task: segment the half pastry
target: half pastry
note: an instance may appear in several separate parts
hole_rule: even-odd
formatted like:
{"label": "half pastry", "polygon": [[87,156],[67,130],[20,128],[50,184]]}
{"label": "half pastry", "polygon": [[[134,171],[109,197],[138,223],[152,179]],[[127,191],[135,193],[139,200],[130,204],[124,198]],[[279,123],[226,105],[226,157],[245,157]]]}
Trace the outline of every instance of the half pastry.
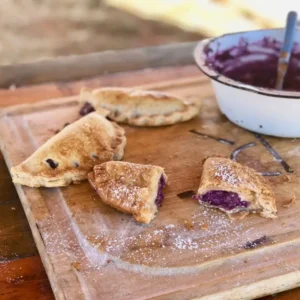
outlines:
{"label": "half pastry", "polygon": [[196,197],[199,201],[201,203],[206,206],[218,208],[234,218],[242,218],[250,212],[257,212],[262,216],[268,218],[275,218],[277,210],[274,195],[265,179],[254,170],[248,167],[232,161],[230,159],[217,157],[211,157],[206,159],[203,166],[203,171],[199,188]]}
{"label": "half pastry", "polygon": [[117,122],[138,126],[159,126],[168,125],[189,120],[198,115],[200,108],[200,103],[190,102],[175,96],[160,92],[136,90],[127,88],[102,88],[94,90],[82,89],[80,97],[80,100],[84,105],[81,110],[81,114],[87,113],[94,109],[101,114],[106,115],[111,119]]}
{"label": "half pastry", "polygon": [[120,160],[123,156],[126,139],[123,129],[115,123],[110,122],[102,116],[96,113],[92,113],[65,127],[61,132],[51,138],[35,152],[29,158],[19,165],[12,168],[11,173],[14,182],[32,187],[41,187],[39,186],[52,187],[65,186],[71,183],[80,181],[87,179],[87,175],[92,169],[94,165],[111,160]]}
{"label": "half pastry", "polygon": [[94,167],[94,172],[89,173],[88,177],[91,184],[101,198],[103,202],[122,212],[133,215],[137,222],[148,223],[155,217],[155,215],[164,198],[162,191],[166,184],[167,178],[163,168],[158,166],[137,164],[125,162],[114,162],[110,161]]}

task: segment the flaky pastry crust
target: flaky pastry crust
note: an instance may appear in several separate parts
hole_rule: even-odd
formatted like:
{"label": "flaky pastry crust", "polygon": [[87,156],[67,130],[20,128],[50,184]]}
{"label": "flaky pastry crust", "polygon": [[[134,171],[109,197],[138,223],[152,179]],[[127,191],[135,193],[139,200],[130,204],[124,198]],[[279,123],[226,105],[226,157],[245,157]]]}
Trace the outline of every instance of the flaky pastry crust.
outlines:
{"label": "flaky pastry crust", "polygon": [[[200,197],[210,191],[214,191],[218,190],[223,191],[233,192],[238,194],[241,200],[249,202],[249,207],[238,207],[232,210],[226,210],[219,207],[218,208],[226,212],[231,217],[240,219],[246,216],[250,212],[257,212],[262,216],[268,218],[276,218],[276,201],[273,193],[265,178],[256,172],[255,170],[226,158],[218,157],[209,157],[204,162],[202,175],[199,188],[197,193]],[[203,205],[210,206],[209,204],[203,201],[199,200]]]}
{"label": "flaky pastry crust", "polygon": [[73,182],[75,183],[87,179],[87,175],[92,169],[94,165],[111,160],[119,160],[123,157],[126,140],[124,130],[118,125],[109,121],[102,116],[94,112],[65,127],[63,130],[51,138],[20,165],[11,168],[12,179],[16,183],[33,187],[52,187],[65,186]]}
{"label": "flaky pastry crust", "polygon": [[85,88],[81,90],[80,101],[83,103],[89,102],[100,114],[108,115],[108,117],[116,122],[121,123],[138,126],[161,126],[168,125],[189,120],[198,115],[200,108],[200,103],[186,101],[178,97],[165,93],[153,91],[146,91],[127,88],[116,88],[111,87],[91,90]]}
{"label": "flaky pastry crust", "polygon": [[167,178],[163,168],[158,166],[137,164],[125,162],[115,162],[111,161],[95,166],[93,172],[89,173],[88,178],[91,184],[98,194],[103,202],[122,212],[133,215],[136,221],[143,223],[150,223],[157,212],[157,206],[155,202],[158,193],[159,183],[162,176],[166,183]]}

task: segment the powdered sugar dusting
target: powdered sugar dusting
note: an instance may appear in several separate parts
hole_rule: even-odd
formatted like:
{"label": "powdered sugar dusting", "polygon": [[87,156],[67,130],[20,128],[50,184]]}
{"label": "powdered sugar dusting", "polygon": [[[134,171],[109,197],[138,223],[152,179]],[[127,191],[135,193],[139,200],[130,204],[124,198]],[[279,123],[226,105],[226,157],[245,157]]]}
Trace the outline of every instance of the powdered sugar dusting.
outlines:
{"label": "powdered sugar dusting", "polygon": [[175,238],[175,247],[179,249],[187,249],[191,250],[198,249],[198,244],[197,242],[193,242],[191,238],[182,238],[179,234],[179,236]]}
{"label": "powdered sugar dusting", "polygon": [[[201,207],[201,211],[187,219],[179,223],[172,223],[157,227],[147,226],[144,231],[137,234],[128,232],[127,236],[117,236],[113,237],[108,233],[88,238],[88,240],[100,250],[110,254],[117,258],[143,265],[165,267],[179,264],[175,257],[185,257],[197,264],[226,255],[232,255],[244,251],[243,246],[249,239],[253,240],[261,237],[262,233],[253,228],[250,223],[247,224],[230,220],[226,215],[221,212],[207,208]],[[267,235],[269,233],[263,232]]]}
{"label": "powdered sugar dusting", "polygon": [[215,161],[213,165],[215,169],[215,176],[220,177],[222,181],[227,183],[231,185],[236,187],[237,186],[244,182],[243,181],[241,178],[236,175],[234,171],[230,166],[221,164]]}
{"label": "powdered sugar dusting", "polygon": [[110,181],[107,185],[108,197],[108,198],[119,201],[120,200],[125,200],[127,201],[122,201],[122,206],[125,207],[123,206],[131,207],[133,202],[137,200],[137,199],[141,200],[139,196],[142,189],[138,186],[122,184],[121,182]]}
{"label": "powdered sugar dusting", "polygon": [[288,152],[287,154],[291,156],[300,156],[300,146],[296,146],[296,147],[289,151]]}

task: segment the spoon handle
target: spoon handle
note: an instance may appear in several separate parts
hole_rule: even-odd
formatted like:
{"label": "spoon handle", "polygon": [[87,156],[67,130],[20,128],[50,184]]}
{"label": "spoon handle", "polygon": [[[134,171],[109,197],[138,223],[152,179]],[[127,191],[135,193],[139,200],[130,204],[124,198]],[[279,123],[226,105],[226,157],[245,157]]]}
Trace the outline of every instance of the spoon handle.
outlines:
{"label": "spoon handle", "polygon": [[292,11],[288,13],[285,31],[284,42],[282,47],[281,50],[278,64],[277,71],[276,89],[277,89],[281,90],[283,86],[284,80],[287,70],[292,50],[294,42],[295,30],[296,30],[297,22],[297,13],[293,11]]}
{"label": "spoon handle", "polygon": [[287,19],[285,33],[284,42],[283,46],[281,50],[283,52],[288,52],[290,53],[292,51],[295,33],[295,31],[297,24],[297,13],[293,11],[292,11],[288,13]]}

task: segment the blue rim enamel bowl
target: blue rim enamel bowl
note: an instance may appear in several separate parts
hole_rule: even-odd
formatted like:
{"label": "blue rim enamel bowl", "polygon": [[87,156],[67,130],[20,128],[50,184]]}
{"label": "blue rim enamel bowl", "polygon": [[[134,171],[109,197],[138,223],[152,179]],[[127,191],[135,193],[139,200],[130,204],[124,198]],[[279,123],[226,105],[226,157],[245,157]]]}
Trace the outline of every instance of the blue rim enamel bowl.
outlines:
{"label": "blue rim enamel bowl", "polygon": [[[243,83],[237,80],[233,80],[219,72],[208,61],[218,53],[234,48],[243,41],[250,45],[255,44],[265,39],[270,39],[282,42],[284,38],[284,28],[280,29],[260,30],[227,34],[221,36],[217,38],[207,39],[199,42],[194,52],[194,57],[197,65],[202,72],[210,78],[220,110],[226,115],[229,120],[239,126],[252,131],[272,136],[293,138],[300,137],[300,92],[296,91],[281,91],[270,88],[259,87]],[[250,59],[257,61],[264,58],[264,54],[253,54]],[[298,29],[295,35],[295,42],[300,44],[300,32]],[[300,60],[299,62],[299,79],[300,77]]]}

